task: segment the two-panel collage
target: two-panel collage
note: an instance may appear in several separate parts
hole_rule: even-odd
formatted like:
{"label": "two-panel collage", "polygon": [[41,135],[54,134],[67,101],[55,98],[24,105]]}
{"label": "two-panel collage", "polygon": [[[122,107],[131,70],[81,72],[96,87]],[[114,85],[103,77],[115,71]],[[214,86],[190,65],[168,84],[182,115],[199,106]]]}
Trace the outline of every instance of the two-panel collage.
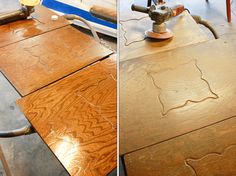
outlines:
{"label": "two-panel collage", "polygon": [[93,0],[0,0],[0,176],[236,176],[236,0]]}

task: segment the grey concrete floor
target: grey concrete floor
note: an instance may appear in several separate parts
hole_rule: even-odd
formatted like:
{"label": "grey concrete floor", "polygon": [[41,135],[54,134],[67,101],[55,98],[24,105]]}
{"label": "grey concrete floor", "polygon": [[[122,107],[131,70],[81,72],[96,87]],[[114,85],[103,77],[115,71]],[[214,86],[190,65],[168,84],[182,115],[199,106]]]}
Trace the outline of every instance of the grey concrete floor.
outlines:
{"label": "grey concrete floor", "polygon": [[[232,22],[230,23],[227,22],[226,7],[226,1],[224,0],[208,0],[208,3],[204,0],[180,0],[177,2],[182,2],[185,6],[187,8],[190,10],[191,14],[198,15],[200,15],[202,18],[207,20],[215,29],[221,37],[225,37],[228,34],[236,33],[236,1],[234,0],[231,2],[232,18]],[[204,30],[208,35],[212,40],[214,38],[213,37],[211,33],[207,29],[203,27]]]}

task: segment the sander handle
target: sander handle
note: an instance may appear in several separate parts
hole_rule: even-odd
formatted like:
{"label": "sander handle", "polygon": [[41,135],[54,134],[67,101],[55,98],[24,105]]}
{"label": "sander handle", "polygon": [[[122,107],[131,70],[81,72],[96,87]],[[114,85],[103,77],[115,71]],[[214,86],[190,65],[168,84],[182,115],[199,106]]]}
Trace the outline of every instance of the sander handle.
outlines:
{"label": "sander handle", "polygon": [[100,6],[95,5],[90,9],[90,13],[94,16],[101,19],[114,23],[117,23],[117,14],[116,10],[111,9],[102,7]]}
{"label": "sander handle", "polygon": [[143,13],[147,13],[148,15],[150,8],[149,7],[137,6],[139,5],[132,4],[131,9],[133,11],[137,11]]}

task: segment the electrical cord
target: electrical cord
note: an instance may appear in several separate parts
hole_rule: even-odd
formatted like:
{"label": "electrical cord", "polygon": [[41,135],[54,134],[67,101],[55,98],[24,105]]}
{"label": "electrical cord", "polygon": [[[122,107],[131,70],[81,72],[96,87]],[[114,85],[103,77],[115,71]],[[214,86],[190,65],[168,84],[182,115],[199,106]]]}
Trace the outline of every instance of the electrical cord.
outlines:
{"label": "electrical cord", "polygon": [[190,14],[190,10],[186,8],[184,10],[188,11],[189,15]]}
{"label": "electrical cord", "polygon": [[188,12],[193,18],[197,24],[200,24],[204,26],[209,29],[212,33],[215,39],[219,39],[219,36],[215,30],[209,23],[208,21],[202,19],[200,16],[196,15],[191,15],[190,11],[188,10],[190,9],[185,8],[186,12],[187,10]]}
{"label": "electrical cord", "polygon": [[219,39],[219,36],[215,30],[207,21],[202,19],[201,17],[196,15],[192,15],[193,18],[196,22],[197,23],[202,25],[209,29],[212,33],[214,35],[215,39]]}
{"label": "electrical cord", "polygon": [[98,35],[94,28],[92,27],[88,21],[81,17],[76,15],[70,14],[64,14],[66,15],[62,15],[68,20],[78,20],[82,22],[90,28],[88,29],[90,29],[95,40],[100,43],[101,42],[99,37],[98,36]]}
{"label": "electrical cord", "polygon": [[17,129],[9,131],[0,131],[0,138],[8,138],[20,136],[27,135],[31,135],[29,134],[35,133],[35,132],[34,128],[30,125]]}
{"label": "electrical cord", "polygon": [[88,26],[91,31],[93,36],[95,40],[104,46],[113,51],[116,51],[110,47],[103,39],[100,39],[95,29],[94,28],[88,21],[81,17],[76,15],[70,14],[66,14],[62,16],[68,20],[79,20],[81,21]]}

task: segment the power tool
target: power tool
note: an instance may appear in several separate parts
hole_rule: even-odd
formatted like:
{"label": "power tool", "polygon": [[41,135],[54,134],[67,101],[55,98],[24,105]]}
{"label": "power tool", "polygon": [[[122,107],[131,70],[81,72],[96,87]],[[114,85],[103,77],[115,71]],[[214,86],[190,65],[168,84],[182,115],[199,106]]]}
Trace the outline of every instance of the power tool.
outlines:
{"label": "power tool", "polygon": [[18,20],[27,19],[30,15],[30,14],[34,12],[34,6],[38,5],[40,2],[40,0],[20,0],[19,3],[21,4],[21,8],[15,11],[5,13],[1,13],[0,16],[0,25],[12,22]]}
{"label": "power tool", "polygon": [[134,11],[142,12],[143,13],[147,13],[153,22],[153,24],[152,29],[145,31],[145,35],[150,38],[159,39],[168,39],[173,37],[173,33],[171,30],[167,29],[166,24],[165,22],[169,20],[174,17],[178,16],[180,14],[185,10],[184,6],[180,4],[172,5],[173,6],[168,5],[165,3],[162,4],[152,5],[149,7],[138,6],[133,4],[131,8]]}

